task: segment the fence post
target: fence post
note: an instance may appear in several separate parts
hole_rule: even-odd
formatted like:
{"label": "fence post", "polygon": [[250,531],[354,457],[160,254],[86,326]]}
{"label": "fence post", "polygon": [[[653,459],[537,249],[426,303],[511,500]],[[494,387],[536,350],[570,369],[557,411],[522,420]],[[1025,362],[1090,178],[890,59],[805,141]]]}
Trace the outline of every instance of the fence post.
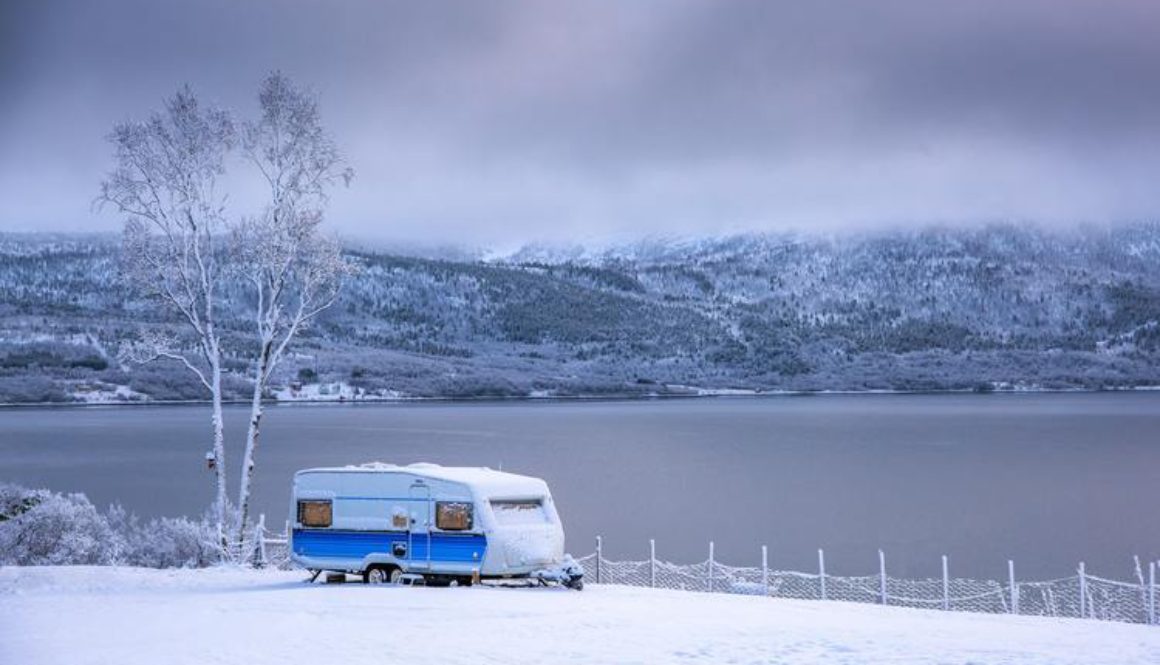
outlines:
{"label": "fence post", "polygon": [[264,513],[259,515],[259,519],[255,527],[254,535],[253,554],[255,567],[260,568],[264,567],[266,563],[265,539],[264,536],[265,526]]}
{"label": "fence post", "polygon": [[1079,592],[1079,618],[1085,618],[1087,614],[1086,610],[1087,596],[1085,569],[1085,564],[1081,561],[1078,568]]}
{"label": "fence post", "polygon": [[656,587],[656,564],[655,543],[655,539],[650,539],[650,560],[649,565],[650,585],[651,589]]}
{"label": "fence post", "polygon": [[820,585],[820,600],[827,600],[826,579],[824,553],[823,549],[819,549],[818,552],[819,577]]}
{"label": "fence post", "polygon": [[1140,560],[1138,555],[1133,556],[1136,577],[1139,584],[1141,610],[1144,615],[1144,619],[1150,624],[1150,621],[1147,616],[1148,606],[1148,588],[1145,581]]}
{"label": "fence post", "polygon": [[710,540],[709,547],[708,574],[708,591],[713,593],[714,587],[713,580],[715,555],[714,548],[714,542]]}
{"label": "fence post", "polygon": [[880,549],[878,552],[879,553],[880,567],[880,592],[881,604],[885,605],[888,604],[887,597],[887,582],[884,551]]}
{"label": "fence post", "polygon": [[1009,591],[1011,600],[1010,610],[1012,614],[1019,614],[1019,594],[1016,582],[1015,580],[1013,560],[1008,560]]}
{"label": "fence post", "polygon": [[943,602],[943,611],[949,611],[949,582],[948,559],[947,555],[942,555],[942,580]]}
{"label": "fence post", "polygon": [[1148,610],[1149,624],[1153,626],[1156,622],[1155,601],[1156,582],[1155,584],[1155,562],[1149,562],[1149,585]]}
{"label": "fence post", "polygon": [[602,583],[601,567],[602,568],[601,562],[602,558],[602,537],[598,535],[596,538],[596,568],[595,575],[597,584]]}
{"label": "fence post", "polygon": [[762,583],[764,591],[764,596],[769,597],[768,559],[768,555],[767,546],[763,545],[761,549],[762,555]]}

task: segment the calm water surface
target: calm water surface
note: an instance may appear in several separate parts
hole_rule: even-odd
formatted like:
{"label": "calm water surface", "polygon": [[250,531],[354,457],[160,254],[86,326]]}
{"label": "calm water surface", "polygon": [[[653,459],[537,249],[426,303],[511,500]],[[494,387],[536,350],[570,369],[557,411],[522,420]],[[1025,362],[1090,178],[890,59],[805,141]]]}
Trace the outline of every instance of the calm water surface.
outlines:
{"label": "calm water surface", "polygon": [[[721,561],[738,565],[756,564],[762,544],[769,545],[772,566],[813,571],[818,547],[826,548],[828,573],[861,574],[877,571],[877,549],[885,549],[892,574],[938,575],[940,554],[947,553],[954,574],[1003,578],[1011,557],[1021,578],[1069,575],[1082,559],[1094,573],[1126,579],[1132,572],[1131,555],[1160,560],[1160,393],[1031,395],[829,396],[654,401],[280,406],[267,410],[256,487],[258,509],[276,526],[286,519],[289,481],[295,469],[377,460],[491,466],[543,477],[550,483],[565,522],[570,552],[588,554],[598,533],[604,536],[609,557],[646,558],[648,537],[656,538],[659,556],[679,562],[703,561],[712,538]],[[199,514],[212,498],[212,474],[203,467],[209,428],[208,407],[0,409],[0,480],[86,493],[99,506],[116,501],[143,515]],[[246,412],[231,407],[227,423],[231,491],[236,480]]]}

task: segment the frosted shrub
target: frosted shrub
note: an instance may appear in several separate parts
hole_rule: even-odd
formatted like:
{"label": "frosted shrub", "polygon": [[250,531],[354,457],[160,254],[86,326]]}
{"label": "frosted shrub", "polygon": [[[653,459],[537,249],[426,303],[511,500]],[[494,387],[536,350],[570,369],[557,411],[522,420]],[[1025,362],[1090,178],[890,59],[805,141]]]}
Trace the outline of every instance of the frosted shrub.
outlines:
{"label": "frosted shrub", "polygon": [[221,551],[214,545],[215,531],[206,521],[194,521],[183,517],[153,519],[144,531],[148,535],[135,550],[136,560],[125,561],[131,565],[148,566],[161,568],[180,567],[205,567],[219,561]]}
{"label": "frosted shrub", "polygon": [[216,531],[205,518],[197,521],[184,518],[158,518],[143,522],[119,506],[112,506],[105,515],[99,512],[82,493],[64,495],[41,489],[35,490],[0,482],[0,565],[100,565],[119,564],[155,568],[204,567],[220,561],[220,550],[216,545]]}
{"label": "frosted shrub", "polygon": [[17,565],[112,564],[120,541],[107,522],[83,494],[62,495],[42,490],[31,490],[11,485],[2,485],[0,489],[0,564]]}
{"label": "frosted shrub", "polygon": [[134,515],[129,514],[118,505],[109,509],[109,522],[121,537],[121,544],[117,559],[118,563],[135,566],[158,568],[178,568],[205,567],[220,560],[220,550],[215,545],[216,532],[206,520],[194,521],[183,517],[153,519],[143,523]]}
{"label": "frosted shrub", "polygon": [[0,483],[0,524],[30,509],[52,495],[46,490],[33,490],[12,484]]}

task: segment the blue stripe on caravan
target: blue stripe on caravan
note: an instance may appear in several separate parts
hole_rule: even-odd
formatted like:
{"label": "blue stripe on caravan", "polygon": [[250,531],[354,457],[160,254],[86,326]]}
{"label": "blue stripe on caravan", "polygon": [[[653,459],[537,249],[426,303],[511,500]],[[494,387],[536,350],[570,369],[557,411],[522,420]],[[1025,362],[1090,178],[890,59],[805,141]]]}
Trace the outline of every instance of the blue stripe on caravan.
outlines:
{"label": "blue stripe on caravan", "polygon": [[[312,529],[295,529],[293,533],[293,550],[296,555],[318,558],[362,559],[368,555],[378,553],[391,555],[394,543],[407,544],[407,532],[363,531]],[[435,562],[469,563],[483,561],[487,546],[486,536],[479,534],[454,534],[432,533],[430,559]],[[426,534],[417,534],[413,536],[407,560],[424,560],[428,559]]]}

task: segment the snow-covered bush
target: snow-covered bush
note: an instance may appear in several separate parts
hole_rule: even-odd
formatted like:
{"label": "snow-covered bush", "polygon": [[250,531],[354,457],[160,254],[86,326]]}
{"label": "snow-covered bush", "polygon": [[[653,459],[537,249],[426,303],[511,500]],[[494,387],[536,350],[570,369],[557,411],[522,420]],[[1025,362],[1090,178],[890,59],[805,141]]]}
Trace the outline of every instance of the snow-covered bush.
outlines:
{"label": "snow-covered bush", "polygon": [[215,544],[217,531],[205,520],[194,521],[184,517],[172,518],[158,518],[143,522],[119,506],[113,506],[108,513],[109,522],[122,539],[116,562],[127,565],[157,568],[176,568],[205,567],[220,561],[220,549]]}
{"label": "snow-covered bush", "polygon": [[133,551],[133,558],[125,562],[133,565],[165,568],[174,567],[205,567],[220,561],[220,549],[215,544],[216,531],[205,521],[194,521],[184,517],[169,518],[165,517],[150,521],[143,532],[146,536]]}
{"label": "snow-covered bush", "polygon": [[42,489],[29,489],[17,485],[0,483],[0,565],[96,565],[119,564],[154,568],[205,567],[221,560],[220,551],[216,544],[216,531],[206,519],[162,518],[142,521],[119,506],[113,506],[104,515],[82,494],[60,494]]}
{"label": "snow-covered bush", "polygon": [[33,490],[12,484],[0,483],[0,523],[7,521],[27,511],[51,495],[48,490]]}
{"label": "snow-covered bush", "polygon": [[114,562],[119,546],[119,539],[106,520],[83,494],[59,494],[42,490],[29,490],[15,485],[0,485],[0,564],[15,565],[109,564]]}

